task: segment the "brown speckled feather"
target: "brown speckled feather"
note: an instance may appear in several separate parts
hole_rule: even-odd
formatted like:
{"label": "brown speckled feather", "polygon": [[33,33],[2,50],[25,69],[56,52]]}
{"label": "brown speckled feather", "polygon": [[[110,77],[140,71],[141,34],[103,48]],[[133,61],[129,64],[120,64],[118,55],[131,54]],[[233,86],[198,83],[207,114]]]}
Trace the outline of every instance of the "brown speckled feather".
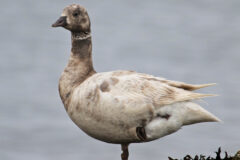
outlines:
{"label": "brown speckled feather", "polygon": [[180,129],[183,125],[187,125],[202,122],[219,121],[219,119],[191,101],[212,95],[195,93],[190,91],[209,86],[214,84],[194,85],[188,84],[181,82],[167,80],[163,78],[153,76],[132,71],[117,71],[100,73],[96,73],[93,67],[92,60],[92,47],[90,21],[88,14],[85,8],[79,5],[74,4],[65,8],[61,16],[52,26],[55,27],[63,27],[71,32],[72,38],[72,44],[71,55],[68,63],[61,76],[59,83],[59,93],[66,110],[69,116],[76,125],[89,135],[99,140],[111,143],[118,143],[122,144],[124,153],[122,157],[125,160],[127,159],[126,149],[129,143],[150,141],[172,133]]}

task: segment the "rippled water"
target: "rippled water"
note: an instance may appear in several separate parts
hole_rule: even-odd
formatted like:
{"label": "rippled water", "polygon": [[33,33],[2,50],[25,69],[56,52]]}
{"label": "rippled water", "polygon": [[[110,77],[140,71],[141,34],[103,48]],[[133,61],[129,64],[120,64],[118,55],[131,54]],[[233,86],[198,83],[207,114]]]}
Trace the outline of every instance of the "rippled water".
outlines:
{"label": "rippled water", "polygon": [[73,124],[66,114],[59,97],[57,88],[58,78],[66,63],[70,50],[70,34],[62,29],[53,29],[49,26],[58,18],[63,8],[72,3],[80,3],[88,9],[92,22],[93,47],[94,63],[97,71],[106,71],[120,69],[129,69],[165,77],[169,79],[184,81],[191,83],[200,83],[215,82],[219,85],[210,88],[201,90],[202,92],[219,94],[221,96],[207,99],[207,103],[203,102],[203,106],[223,120],[224,124],[210,123],[204,123],[185,127],[176,133],[153,142],[142,144],[131,144],[130,149],[130,159],[144,160],[148,159],[155,160],[165,159],[169,156],[181,158],[186,154],[202,153],[207,155],[214,152],[219,146],[231,153],[235,153],[240,147],[240,115],[239,97],[240,93],[240,17],[240,0],[211,0],[175,1],[154,0],[150,1],[138,0],[125,1],[119,0],[112,1],[108,0],[71,1],[55,0],[50,1],[44,0],[39,1],[21,0],[4,1],[0,0],[0,18],[1,22],[0,37],[1,56],[0,61],[0,89],[0,160],[64,160],[96,159],[105,160],[120,159],[120,146],[104,143],[93,139],[87,136]]}

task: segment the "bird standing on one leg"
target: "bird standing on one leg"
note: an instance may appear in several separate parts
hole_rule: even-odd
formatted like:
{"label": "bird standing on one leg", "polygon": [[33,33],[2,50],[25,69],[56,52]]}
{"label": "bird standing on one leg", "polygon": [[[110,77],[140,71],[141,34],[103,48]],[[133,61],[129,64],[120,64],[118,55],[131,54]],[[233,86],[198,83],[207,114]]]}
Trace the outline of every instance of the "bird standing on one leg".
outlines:
{"label": "bird standing on one leg", "polygon": [[122,151],[123,151],[121,155],[122,160],[128,160],[129,153],[128,148],[129,144],[121,144]]}
{"label": "bird standing on one leg", "polygon": [[72,38],[72,45],[71,54],[67,65],[63,72],[59,81],[59,93],[65,108],[68,114],[74,123],[86,133],[90,136],[102,141],[110,143],[121,144],[123,153],[121,154],[122,160],[128,160],[128,144],[133,143],[147,142],[157,139],[175,132],[185,125],[203,122],[214,122],[219,121],[219,119],[192,101],[198,99],[206,97],[211,95],[195,93],[191,91],[212,85],[213,84],[197,85],[193,85],[175,81],[166,80],[166,79],[132,71],[117,71],[98,73],[95,72],[92,62],[92,45],[90,24],[90,20],[86,9],[79,5],[74,4],[65,8],[60,18],[51,26],[56,27],[63,27],[71,32]]}

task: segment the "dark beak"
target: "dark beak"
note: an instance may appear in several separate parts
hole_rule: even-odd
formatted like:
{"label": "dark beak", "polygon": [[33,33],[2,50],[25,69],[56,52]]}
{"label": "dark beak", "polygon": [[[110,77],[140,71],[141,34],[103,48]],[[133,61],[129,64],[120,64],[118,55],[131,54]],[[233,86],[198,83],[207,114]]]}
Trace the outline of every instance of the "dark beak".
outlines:
{"label": "dark beak", "polygon": [[65,16],[61,16],[53,25],[52,23],[52,27],[65,27],[67,24],[67,20],[66,22],[67,17]]}

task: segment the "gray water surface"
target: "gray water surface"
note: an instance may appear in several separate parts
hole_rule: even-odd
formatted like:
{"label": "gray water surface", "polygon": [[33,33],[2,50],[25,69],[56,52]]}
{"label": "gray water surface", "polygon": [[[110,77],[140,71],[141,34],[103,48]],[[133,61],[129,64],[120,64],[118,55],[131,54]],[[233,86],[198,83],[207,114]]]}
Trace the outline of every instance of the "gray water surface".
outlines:
{"label": "gray water surface", "polygon": [[202,83],[217,82],[217,86],[200,90],[205,93],[214,93],[221,96],[205,99],[204,103],[200,102],[202,106],[222,119],[225,123],[203,123],[185,127],[176,133],[153,142],[141,144],[130,144],[130,160],[164,160],[169,156],[180,158],[187,154],[192,154],[200,153],[208,155],[213,153],[219,146],[233,154],[240,149],[240,108],[239,104],[240,84],[240,0],[175,0],[171,1],[157,0],[144,1],[140,0],[123,1],[97,0],[80,1],[48,0],[33,1],[27,0],[0,0],[0,46],[1,50],[0,67],[0,160],[78,160],[82,159],[101,160],[107,160],[120,159],[120,146],[101,142],[89,137],[74,125],[68,117],[58,95],[58,79],[67,61],[70,51],[70,33],[62,29],[54,29],[49,26],[59,17],[62,10],[65,6],[74,3],[82,4],[87,8],[92,21],[93,55],[95,68],[98,72],[122,69],[128,69],[164,77],[169,79],[188,82],[193,84]]}

